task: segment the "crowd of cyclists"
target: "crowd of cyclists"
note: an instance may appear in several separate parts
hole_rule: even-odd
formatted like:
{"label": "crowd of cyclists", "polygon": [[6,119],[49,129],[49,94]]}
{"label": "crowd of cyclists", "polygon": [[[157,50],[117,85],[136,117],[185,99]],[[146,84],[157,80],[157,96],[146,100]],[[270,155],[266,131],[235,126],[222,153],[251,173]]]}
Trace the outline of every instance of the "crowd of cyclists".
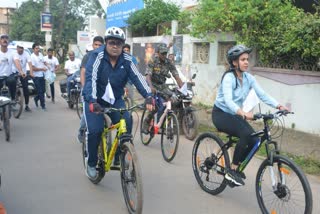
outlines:
{"label": "crowd of cyclists", "polygon": [[[141,74],[136,66],[136,60],[130,53],[130,46],[125,44],[126,36],[122,29],[115,27],[111,27],[106,30],[104,37],[96,36],[93,40],[92,47],[87,48],[87,54],[83,57],[82,62],[76,58],[73,50],[68,53],[69,59],[65,64],[64,70],[68,78],[68,94],[70,94],[70,82],[73,78],[73,74],[80,69],[83,101],[83,115],[79,126],[78,139],[80,143],[86,140],[88,145],[88,159],[86,165],[86,174],[89,178],[93,178],[97,175],[96,166],[98,160],[97,155],[100,139],[104,126],[104,116],[98,113],[105,107],[125,108],[124,89],[129,81],[145,99],[145,107],[151,112],[143,123],[143,132],[147,134],[150,120],[157,111],[160,116],[164,108],[155,105],[154,93],[160,91],[164,94],[162,102],[171,98],[172,93],[165,84],[167,78],[173,75],[179,87],[183,85],[175,66],[168,56],[169,48],[164,44],[160,44],[157,48],[157,56],[150,61],[145,76]],[[240,138],[240,142],[236,146],[231,168],[225,174],[225,178],[237,186],[244,185],[244,177],[235,170],[254,144],[256,139],[250,136],[254,131],[247,121],[253,119],[253,114],[242,110],[243,103],[252,88],[261,100],[273,108],[284,110],[288,109],[266,93],[258,84],[254,77],[247,72],[249,67],[249,56],[251,49],[243,45],[237,45],[228,50],[227,57],[229,67],[222,77],[217,96],[212,109],[212,122],[218,130]],[[14,102],[17,81],[14,74],[19,72],[19,77],[24,89],[25,103],[25,111],[30,111],[28,94],[25,81],[27,77],[26,64],[30,66],[30,75],[33,79],[38,93],[34,98],[35,105],[39,107],[39,102],[42,109],[46,110],[45,96],[46,88],[46,71],[53,74],[59,70],[59,63],[53,55],[53,51],[50,47],[45,58],[39,50],[39,44],[34,43],[31,57],[23,52],[23,47],[18,44],[16,53],[7,48],[9,41],[8,35],[1,35],[0,68],[0,77],[4,75],[10,91],[12,102]],[[132,127],[132,118],[128,112],[124,115],[128,132],[131,133]],[[115,125],[120,119],[120,112],[114,112],[107,114]],[[51,92],[51,101],[55,102],[54,85],[52,81],[49,85]],[[113,164],[119,166],[119,152],[117,150]]]}
{"label": "crowd of cyclists", "polygon": [[[78,142],[88,141],[88,149],[89,155],[86,173],[89,177],[95,177],[96,173],[95,168],[97,161],[97,151],[104,124],[104,116],[96,113],[105,107],[124,108],[125,104],[123,99],[124,89],[128,82],[136,87],[138,92],[145,98],[146,107],[151,111],[143,123],[142,132],[147,133],[150,120],[157,111],[160,116],[164,108],[156,108],[155,101],[152,95],[157,91],[161,91],[164,95],[161,102],[171,98],[172,92],[165,83],[167,78],[173,76],[180,88],[183,84],[172,60],[168,59],[168,48],[166,44],[160,44],[157,48],[157,56],[153,58],[147,66],[146,77],[142,76],[136,67],[137,61],[130,53],[130,46],[125,44],[126,36],[122,29],[115,27],[111,27],[106,30],[105,37],[97,36],[93,39],[93,43],[87,49],[87,53],[82,60],[76,58],[73,51],[68,52],[69,59],[65,63],[64,70],[67,77],[67,91],[70,96],[70,84],[75,72],[80,70],[80,80],[83,88],[82,92],[84,113],[80,123]],[[265,93],[256,82],[253,76],[246,72],[248,68],[248,60],[251,49],[239,44],[228,51],[227,57],[230,68],[223,76],[216,101],[213,109],[212,120],[216,127],[220,130],[241,138],[236,148],[233,164],[235,168],[253,140],[248,137],[254,131],[247,121],[252,119],[252,113],[245,113],[241,107],[250,89],[254,89],[261,100],[274,107],[281,109],[287,109]],[[22,45],[17,44],[17,51],[8,49],[9,39],[8,35],[1,35],[0,70],[0,76],[5,76],[7,85],[10,91],[12,101],[14,104],[17,79],[14,74],[18,73],[22,85],[25,98],[25,111],[30,111],[27,84],[28,75],[26,69],[28,63],[30,70],[30,74],[35,84],[37,93],[34,99],[36,107],[40,105],[42,109],[46,110],[45,98],[47,73],[55,74],[60,68],[58,60],[53,55],[53,49],[49,48],[45,57],[41,54],[38,42],[32,45],[33,53],[29,56]],[[238,185],[245,184],[235,171],[230,170],[225,177]],[[49,83],[51,97],[47,92],[48,97],[55,103],[54,83]],[[128,112],[125,116],[129,133],[132,129],[132,119]],[[112,123],[117,123],[119,119],[119,113],[114,112],[109,115]],[[119,158],[117,153],[113,165],[119,165]],[[239,125],[234,126],[237,122]]]}

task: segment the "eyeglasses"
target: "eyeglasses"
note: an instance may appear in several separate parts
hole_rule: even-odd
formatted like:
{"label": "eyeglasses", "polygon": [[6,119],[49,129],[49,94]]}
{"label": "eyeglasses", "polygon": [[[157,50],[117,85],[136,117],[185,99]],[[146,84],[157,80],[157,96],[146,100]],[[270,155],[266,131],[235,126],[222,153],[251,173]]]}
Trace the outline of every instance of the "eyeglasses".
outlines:
{"label": "eyeglasses", "polygon": [[119,40],[111,40],[113,41],[109,41],[106,43],[110,46],[114,46],[119,47],[123,46],[123,42]]}
{"label": "eyeglasses", "polygon": [[8,39],[10,38],[6,35],[2,35],[0,38],[1,39]]}

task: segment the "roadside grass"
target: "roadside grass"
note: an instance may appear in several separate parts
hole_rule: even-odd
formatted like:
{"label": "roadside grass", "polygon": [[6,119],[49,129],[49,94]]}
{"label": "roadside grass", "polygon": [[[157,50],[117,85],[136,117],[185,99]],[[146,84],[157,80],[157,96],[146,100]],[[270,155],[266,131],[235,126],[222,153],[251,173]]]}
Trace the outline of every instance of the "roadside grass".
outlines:
{"label": "roadside grass", "polygon": [[[288,157],[296,163],[305,173],[313,175],[320,175],[320,161],[316,159],[313,157],[308,157],[295,155],[285,152],[281,152],[281,154]],[[223,135],[219,134],[219,132],[217,132],[216,128],[212,126],[208,126],[203,124],[200,124],[199,129],[199,133],[208,132],[212,132],[216,134],[225,142],[228,139]],[[266,156],[266,152],[265,145],[263,144],[258,151],[255,156],[259,158],[264,159]]]}

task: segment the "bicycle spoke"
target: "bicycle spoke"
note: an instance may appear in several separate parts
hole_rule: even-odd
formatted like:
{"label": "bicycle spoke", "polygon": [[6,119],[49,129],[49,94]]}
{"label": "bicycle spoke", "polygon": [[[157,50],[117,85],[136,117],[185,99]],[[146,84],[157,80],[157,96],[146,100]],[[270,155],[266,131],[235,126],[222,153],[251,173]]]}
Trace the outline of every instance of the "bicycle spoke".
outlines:
{"label": "bicycle spoke", "polygon": [[[299,169],[289,160],[283,157],[275,157],[273,166],[267,166],[267,160],[263,162],[259,169],[256,182],[256,187],[259,194],[257,194],[259,204],[262,210],[266,209],[267,212],[272,213],[309,213],[310,210],[312,210],[312,198],[311,191],[305,177]],[[266,171],[266,166],[268,169]]]}

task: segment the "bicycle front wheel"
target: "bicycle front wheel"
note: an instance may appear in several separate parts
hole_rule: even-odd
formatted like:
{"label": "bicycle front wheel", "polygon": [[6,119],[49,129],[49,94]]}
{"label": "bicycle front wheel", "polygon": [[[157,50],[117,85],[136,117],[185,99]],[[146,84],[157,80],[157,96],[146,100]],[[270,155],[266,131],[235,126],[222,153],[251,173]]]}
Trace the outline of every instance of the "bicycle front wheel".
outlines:
{"label": "bicycle front wheel", "polygon": [[192,165],[195,177],[198,183],[203,190],[213,195],[216,195],[222,192],[227,186],[225,180],[224,176],[225,172],[225,168],[230,168],[230,162],[229,155],[227,151],[222,149],[224,144],[221,139],[212,133],[203,133],[197,138],[192,151]]}
{"label": "bicycle front wheel", "polygon": [[3,126],[5,133],[5,138],[8,143],[10,140],[10,105],[7,105],[3,107],[2,112]]}
{"label": "bicycle front wheel", "polygon": [[15,100],[16,101],[15,105],[12,106],[13,114],[15,118],[19,118],[23,110],[24,104],[24,97],[20,88],[17,88]]}
{"label": "bicycle front wheel", "polygon": [[162,126],[161,141],[161,149],[163,157],[167,162],[171,162],[174,158],[177,152],[179,143],[179,125],[178,120],[175,114],[173,113],[169,113],[166,116]]}
{"label": "bicycle front wheel", "polygon": [[121,183],[124,197],[126,205],[130,214],[141,214],[143,206],[143,195],[142,178],[140,166],[136,152],[133,145],[130,141],[122,143],[121,152],[122,150],[121,157]]}
{"label": "bicycle front wheel", "polygon": [[143,128],[143,124],[145,119],[150,112],[146,109],[145,108],[142,114],[140,125],[140,133],[141,141],[143,145],[149,145],[149,144],[154,136],[154,132],[152,127],[150,131],[148,134],[146,134],[142,132]]}
{"label": "bicycle front wheel", "polygon": [[307,179],[302,170],[292,161],[286,157],[278,155],[273,157],[273,161],[272,165],[268,159],[264,160],[258,170],[256,180],[256,195],[261,211],[265,214],[269,213],[273,214],[278,213],[288,213],[292,214],[296,213],[311,214],[313,205],[312,198],[312,193]]}

